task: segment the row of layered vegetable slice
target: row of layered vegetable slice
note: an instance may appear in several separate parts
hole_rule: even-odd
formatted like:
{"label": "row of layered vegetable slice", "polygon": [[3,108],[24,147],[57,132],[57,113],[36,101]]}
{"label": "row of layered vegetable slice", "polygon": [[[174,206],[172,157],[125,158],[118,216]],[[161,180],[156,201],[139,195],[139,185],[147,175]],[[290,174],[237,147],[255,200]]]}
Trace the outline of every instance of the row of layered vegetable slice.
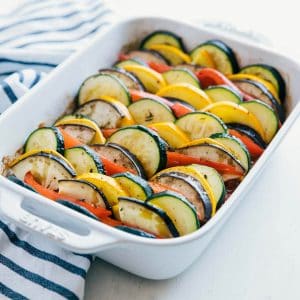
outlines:
{"label": "row of layered vegetable slice", "polygon": [[167,31],[156,31],[143,38],[139,49],[119,54],[119,60],[112,68],[103,69],[86,79],[80,87],[71,112],[60,117],[52,126],[41,126],[29,135],[20,154],[7,165],[6,176],[11,180],[44,196],[85,214],[90,217],[121,230],[144,237],[153,238],[166,238],[182,236],[194,232],[210,220],[242,180],[273,138],[284,120],[285,83],[278,70],[271,66],[263,64],[255,64],[239,68],[238,62],[232,49],[222,41],[212,40],[202,43],[188,53],[181,38],[175,34]]}

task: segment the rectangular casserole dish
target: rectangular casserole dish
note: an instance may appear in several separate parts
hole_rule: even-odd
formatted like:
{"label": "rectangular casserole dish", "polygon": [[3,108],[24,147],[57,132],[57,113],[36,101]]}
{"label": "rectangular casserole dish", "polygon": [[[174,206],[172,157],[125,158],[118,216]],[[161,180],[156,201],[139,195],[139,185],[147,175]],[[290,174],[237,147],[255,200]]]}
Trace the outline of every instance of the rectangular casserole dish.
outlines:
{"label": "rectangular casserole dish", "polygon": [[93,220],[41,196],[28,191],[0,176],[0,212],[8,220],[27,230],[41,235],[62,247],[78,253],[91,253],[107,261],[139,276],[152,279],[166,279],[177,275],[187,268],[203,251],[211,240],[240,202],[262,170],[267,161],[299,114],[300,110],[297,97],[300,92],[300,87],[297,82],[300,75],[300,65],[291,59],[278,54],[270,50],[243,42],[185,23],[167,19],[147,17],[148,18],[136,18],[120,22],[106,29],[83,50],[75,54],[57,68],[40,84],[34,88],[12,107],[0,116],[0,155],[1,159],[7,155],[11,155],[22,145],[29,133],[41,123],[51,124],[65,109],[75,95],[82,81],[91,74],[96,73],[98,69],[112,64],[124,46],[131,45],[153,30],[162,29],[173,31],[184,38],[185,43],[189,49],[208,39],[221,39],[236,51],[240,65],[245,65],[258,62],[272,65],[280,71],[287,83],[286,111],[288,118],[264,153],[231,197],[207,224],[192,234],[178,238],[162,240],[147,239],[125,233]]}

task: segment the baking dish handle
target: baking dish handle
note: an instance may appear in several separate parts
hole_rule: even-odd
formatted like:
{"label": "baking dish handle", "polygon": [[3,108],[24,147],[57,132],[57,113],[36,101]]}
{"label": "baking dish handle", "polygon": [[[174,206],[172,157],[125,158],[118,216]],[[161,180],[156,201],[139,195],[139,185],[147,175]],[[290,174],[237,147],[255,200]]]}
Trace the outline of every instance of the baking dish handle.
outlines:
{"label": "baking dish handle", "polygon": [[[95,253],[101,250],[113,247],[117,243],[121,241],[107,232],[98,228],[93,228],[90,222],[85,221],[82,215],[75,217],[77,230],[70,230],[71,226],[65,226],[61,224],[61,222],[50,221],[31,212],[23,208],[27,201],[30,202],[30,198],[6,188],[4,186],[0,191],[0,213],[9,220],[13,222],[21,228],[31,232],[37,233],[48,239],[62,247],[77,253]],[[48,214],[54,216],[58,220],[62,220],[62,211],[53,205],[48,205],[43,203],[44,209],[46,209]],[[73,211],[71,213],[80,214]]]}

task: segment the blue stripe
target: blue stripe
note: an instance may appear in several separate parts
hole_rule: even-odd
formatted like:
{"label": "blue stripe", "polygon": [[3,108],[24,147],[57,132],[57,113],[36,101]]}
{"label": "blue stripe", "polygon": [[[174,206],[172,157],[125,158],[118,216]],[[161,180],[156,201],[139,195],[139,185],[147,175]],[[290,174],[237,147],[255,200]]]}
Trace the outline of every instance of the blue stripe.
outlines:
{"label": "blue stripe", "polygon": [[19,99],[17,97],[10,86],[5,82],[3,82],[2,85],[2,87],[7,96],[13,104],[14,103]]}
{"label": "blue stripe", "polygon": [[29,88],[31,88],[39,82],[41,78],[41,73],[40,72],[36,72],[36,73],[35,77],[33,81],[30,85]]}
{"label": "blue stripe", "polygon": [[[82,14],[83,12],[82,10],[76,10],[72,12],[64,15],[62,15],[46,16],[28,19],[24,20],[4,26],[0,27],[1,32],[3,33],[4,30],[10,29],[16,26],[30,22],[48,20],[62,19],[60,18],[66,19],[74,16],[80,14]],[[103,3],[97,3],[97,5],[93,6],[91,9],[87,10],[85,10],[84,13],[91,13],[96,10],[103,6]]]}
{"label": "blue stripe", "polygon": [[31,32],[27,34],[25,34],[14,36],[14,37],[9,39],[3,40],[0,43],[0,45],[10,42],[14,41],[20,38],[32,36],[41,34],[46,33],[65,32],[72,31],[78,29],[83,26],[83,25],[92,23],[93,22],[99,18],[104,16],[104,15],[109,13],[112,12],[108,9],[106,9],[94,17],[88,20],[83,21],[75,25],[70,26],[72,27],[68,27],[52,30],[43,30]]}
{"label": "blue stripe", "polygon": [[[18,72],[19,76],[19,80],[22,84],[24,80],[24,76],[23,71],[19,71],[21,72]],[[0,75],[1,77],[1,73]]]}
{"label": "blue stripe", "polygon": [[48,43],[50,44],[57,43],[67,43],[76,41],[81,39],[96,32],[101,29],[101,27],[108,24],[108,22],[104,22],[99,27],[95,28],[90,31],[85,33],[79,37],[73,38],[75,39],[63,40],[48,40],[38,41],[22,44],[15,47],[17,48],[24,48],[32,45]]}
{"label": "blue stripe", "polygon": [[27,300],[28,298],[12,290],[6,286],[2,283],[0,281],[0,293],[1,293],[5,296],[12,299],[17,300]]}
{"label": "blue stripe", "polygon": [[41,276],[35,273],[29,271],[16,264],[11,260],[1,254],[0,255],[0,263],[1,263],[16,273],[25,278],[41,286],[62,296],[68,299],[79,299],[78,296],[68,289]]}
{"label": "blue stripe", "polygon": [[4,62],[13,63],[27,65],[44,66],[48,67],[52,67],[52,68],[57,66],[57,64],[42,62],[35,62],[25,61],[17,60],[6,58],[0,58],[0,63],[6,63]]}
{"label": "blue stripe", "polygon": [[14,232],[10,230],[8,226],[0,220],[0,229],[2,229],[6,234],[10,241],[11,242],[16,246],[23,249],[24,250],[32,255],[41,259],[47,261],[51,262],[59,266],[72,273],[81,276],[84,280],[86,277],[86,272],[85,270],[70,263],[62,259],[57,256],[40,250],[29,244],[28,242],[20,240]]}
{"label": "blue stripe", "polygon": [[15,72],[17,71],[15,70],[11,71],[9,71],[2,73],[0,73],[0,77],[2,77],[6,76],[6,77],[14,73]]}

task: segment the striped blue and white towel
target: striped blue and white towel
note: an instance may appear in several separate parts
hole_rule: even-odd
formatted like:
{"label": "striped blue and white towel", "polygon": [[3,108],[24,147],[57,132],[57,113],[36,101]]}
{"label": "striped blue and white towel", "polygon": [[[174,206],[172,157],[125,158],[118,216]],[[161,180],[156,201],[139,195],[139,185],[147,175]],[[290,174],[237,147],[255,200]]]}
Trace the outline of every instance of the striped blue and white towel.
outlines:
{"label": "striped blue and white towel", "polygon": [[[49,0],[45,1],[23,0],[14,11],[6,15],[0,15],[0,114],[36,84],[73,51],[85,45],[86,41],[92,37],[104,26],[110,22],[111,14],[107,5],[101,0]],[[62,249],[36,236],[23,231],[8,223],[0,218],[0,298],[23,299],[83,299],[85,278],[92,259],[90,255],[78,255]]]}

